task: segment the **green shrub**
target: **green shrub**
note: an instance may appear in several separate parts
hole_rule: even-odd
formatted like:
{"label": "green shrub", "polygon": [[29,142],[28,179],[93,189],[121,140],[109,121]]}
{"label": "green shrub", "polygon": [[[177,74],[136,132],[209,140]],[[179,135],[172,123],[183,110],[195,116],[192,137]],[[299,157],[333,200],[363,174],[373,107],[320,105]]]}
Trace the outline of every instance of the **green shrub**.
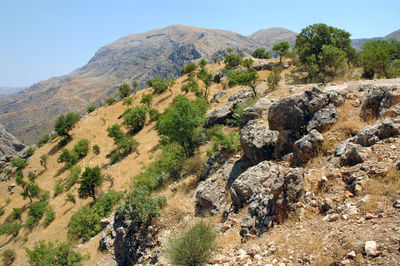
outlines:
{"label": "green shrub", "polygon": [[99,167],[97,166],[92,168],[90,167],[86,167],[84,172],[83,172],[79,181],[80,186],[78,190],[78,194],[80,198],[83,198],[92,197],[94,202],[95,200],[96,202],[96,189],[102,184],[104,179]]}
{"label": "green shrub", "polygon": [[142,98],[140,102],[140,103],[145,105],[149,107],[149,109],[153,100],[153,94],[151,93],[147,94],[143,94]]}
{"label": "green shrub", "polygon": [[198,154],[194,156],[189,158],[185,161],[183,165],[182,170],[184,173],[185,174],[192,174],[196,175],[200,173],[205,165],[206,161],[201,154]]}
{"label": "green shrub", "polygon": [[96,110],[96,106],[95,105],[91,105],[87,107],[87,113],[90,113]]}
{"label": "green shrub", "polygon": [[68,143],[70,139],[67,137],[63,137],[58,143],[58,145],[57,143],[59,149],[60,149],[68,144]]}
{"label": "green shrub", "polygon": [[229,125],[234,126],[240,127],[244,126],[244,125],[241,118],[244,111],[247,107],[251,107],[252,106],[257,102],[258,98],[259,97],[254,97],[251,99],[238,104],[233,110],[232,113],[232,119],[228,119],[228,121],[227,121]]}
{"label": "green shrub", "polygon": [[223,154],[227,155],[237,151],[240,149],[240,142],[238,133],[234,132],[233,132],[228,135],[226,135],[222,130],[217,132],[216,133],[212,138],[211,140],[213,144],[211,150],[207,151],[208,155],[212,155],[212,154],[220,152],[222,154]]}
{"label": "green shrub", "polygon": [[243,60],[242,63],[243,66],[249,69],[251,68],[254,62],[254,60],[250,58],[247,58]]}
{"label": "green shrub", "polygon": [[57,119],[55,123],[54,128],[56,132],[59,136],[65,136],[68,140],[70,137],[69,132],[79,120],[80,119],[80,115],[72,112],[69,112],[66,116],[62,115],[60,115]]}
{"label": "green shrub", "polygon": [[160,116],[160,112],[156,109],[153,108],[149,110],[149,113],[150,121],[153,122],[158,120]]}
{"label": "green shrub", "polygon": [[11,216],[13,220],[17,220],[21,221],[21,217],[23,212],[23,209],[21,208],[13,208],[13,211]]}
{"label": "green shrub", "polygon": [[272,57],[270,53],[265,50],[265,48],[259,48],[255,50],[252,54],[253,57],[255,58],[264,59],[268,59]]}
{"label": "green shrub", "polygon": [[46,201],[39,201],[32,203],[29,208],[27,221],[25,225],[27,228],[32,229],[38,225],[44,214],[48,206],[48,202]]}
{"label": "green shrub", "polygon": [[45,215],[44,224],[46,227],[53,221],[56,217],[55,211],[51,208],[49,208],[45,211]]}
{"label": "green shrub", "polygon": [[123,84],[119,86],[119,93],[121,97],[121,98],[125,98],[129,96],[131,89],[129,85],[125,83],[123,83]]}
{"label": "green shrub", "polygon": [[79,156],[79,158],[82,158],[86,156],[89,149],[89,141],[86,139],[82,139],[76,143],[73,149],[74,153],[75,151]]}
{"label": "green shrub", "polygon": [[22,227],[22,226],[20,223],[16,222],[12,223],[5,223],[1,225],[0,226],[0,235],[12,235],[15,237],[18,235],[19,231]]}
{"label": "green shrub", "polygon": [[183,84],[181,88],[181,91],[186,93],[187,94],[190,90],[190,92],[197,93],[199,89],[199,86],[197,81],[196,81],[191,75],[188,80],[188,83]]}
{"label": "green shrub", "polygon": [[64,184],[65,190],[65,191],[69,191],[73,185],[75,185],[79,180],[80,175],[81,171],[81,168],[78,166],[76,166],[70,170],[70,174],[69,175],[66,179]]}
{"label": "green shrub", "polygon": [[100,149],[99,145],[95,144],[96,145],[93,145],[92,149],[95,154],[98,155],[100,153]]}
{"label": "green shrub", "polygon": [[142,106],[134,106],[136,107],[126,109],[123,114],[124,120],[124,124],[134,133],[135,133],[141,130],[145,124],[147,111],[148,111],[148,107],[144,105],[140,105]]}
{"label": "green shrub", "polygon": [[282,59],[284,55],[285,56],[289,50],[290,46],[288,42],[282,42],[278,44],[277,44],[272,47],[272,50],[279,54],[280,59],[280,63],[282,63]]}
{"label": "green shrub", "polygon": [[197,69],[197,65],[193,62],[190,63],[183,68],[182,67],[181,74],[182,75],[187,74],[191,74],[193,72]]}
{"label": "green shrub", "polygon": [[242,56],[239,54],[227,54],[229,55],[225,56],[224,63],[225,61],[225,67],[226,69],[230,69],[240,65],[242,62]]}
{"label": "green shrub", "polygon": [[167,80],[160,77],[154,77],[156,78],[147,81],[147,84],[151,87],[153,88],[155,94],[160,94],[175,84],[175,80],[169,79],[171,80]]}
{"label": "green shrub", "polygon": [[48,156],[46,154],[42,154],[40,158],[40,165],[46,169],[47,169],[47,164]]}
{"label": "green shrub", "polygon": [[200,220],[184,232],[179,234],[175,237],[169,238],[165,249],[165,253],[170,263],[176,265],[203,265],[207,263],[211,257],[213,253],[216,248],[216,234],[213,229],[212,226],[207,224]]}
{"label": "green shrub", "polygon": [[43,135],[37,142],[36,144],[39,148],[40,147],[45,144],[49,142],[50,140],[50,136],[47,134]]}
{"label": "green shrub", "polygon": [[139,224],[147,224],[151,223],[152,219],[159,216],[158,208],[160,205],[165,203],[165,199],[158,197],[151,197],[148,189],[141,187],[137,187],[124,195],[121,205],[117,208],[116,215],[133,221]]}
{"label": "green shrub", "polygon": [[79,263],[88,257],[83,255],[79,251],[75,251],[71,243],[65,243],[65,242],[53,244],[51,241],[47,243],[41,240],[36,244],[35,244],[33,249],[25,248],[26,253],[29,258],[29,263],[34,266],[53,265],[82,265]]}
{"label": "green shrub", "polygon": [[121,193],[110,190],[106,193],[100,197],[100,198],[92,207],[95,212],[102,218],[104,217],[108,217],[111,213],[114,207],[119,201],[121,198]]}
{"label": "green shrub", "polygon": [[4,206],[0,206],[0,216],[2,216],[4,214],[5,210],[4,211]]}
{"label": "green shrub", "polygon": [[255,84],[259,77],[256,71],[251,71],[231,70],[227,72],[227,76],[229,81],[228,84],[231,87],[237,85],[250,86],[248,87],[254,88]]}
{"label": "green shrub", "polygon": [[7,266],[12,264],[14,261],[16,257],[16,252],[12,249],[7,249],[3,251],[2,255],[2,259],[3,265]]}
{"label": "green shrub", "polygon": [[6,204],[7,205],[11,203],[11,198],[7,198],[5,202]]}
{"label": "green shrub", "polygon": [[114,139],[114,143],[117,147],[108,154],[105,157],[110,159],[110,164],[113,164],[121,160],[128,155],[133,152],[136,151],[139,144],[136,140],[133,139],[128,136],[123,132],[118,124],[114,124],[113,126],[107,128],[108,134],[108,136]]}
{"label": "green shrub", "polygon": [[28,164],[27,160],[23,158],[19,157],[20,158],[16,158],[11,160],[11,164],[12,166],[17,168],[17,171],[20,170],[24,169]]}
{"label": "green shrub", "polygon": [[64,185],[59,182],[56,182],[54,189],[54,197],[56,197],[62,193],[63,193],[64,189]]}
{"label": "green shrub", "polygon": [[268,75],[267,80],[268,85],[270,89],[275,89],[278,85],[281,78],[280,74],[282,70],[283,69],[279,67],[275,67],[271,70],[273,71]]}
{"label": "green shrub", "polygon": [[26,153],[27,157],[31,157],[34,153],[36,149],[34,149],[36,148],[32,146],[30,147],[26,150]]}
{"label": "green shrub", "polygon": [[112,105],[116,101],[114,97],[110,96],[111,97],[106,98],[105,103],[108,105]]}
{"label": "green shrub", "polygon": [[76,203],[76,201],[75,196],[70,192],[68,192],[66,196],[65,202],[66,200],[66,202],[70,202],[74,204]]}
{"label": "green shrub", "polygon": [[83,241],[87,241],[101,231],[100,221],[101,217],[92,209],[88,206],[85,206],[73,214],[69,223],[68,230],[68,237],[71,239],[82,239]]}
{"label": "green shrub", "polygon": [[133,102],[133,98],[131,97],[127,97],[123,99],[123,105],[131,106]]}

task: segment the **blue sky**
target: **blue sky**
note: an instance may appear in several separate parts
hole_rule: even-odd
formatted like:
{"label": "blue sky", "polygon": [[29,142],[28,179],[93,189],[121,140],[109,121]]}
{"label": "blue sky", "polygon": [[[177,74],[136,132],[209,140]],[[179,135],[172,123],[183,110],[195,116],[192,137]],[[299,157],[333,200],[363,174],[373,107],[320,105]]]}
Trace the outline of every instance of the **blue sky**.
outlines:
{"label": "blue sky", "polygon": [[162,0],[156,1],[114,0],[0,0],[0,86],[27,86],[44,79],[69,73],[87,63],[99,48],[128,34],[142,32],[175,24],[182,24],[200,27],[221,29],[234,31],[244,35],[248,35],[260,29],[275,27],[283,27],[299,33],[305,26],[316,23],[323,23],[350,31],[353,38],[384,36],[400,28],[400,0],[363,0],[358,1],[346,0],[329,1],[317,0],[278,0],[272,1],[246,0],[230,0],[170,1]]}

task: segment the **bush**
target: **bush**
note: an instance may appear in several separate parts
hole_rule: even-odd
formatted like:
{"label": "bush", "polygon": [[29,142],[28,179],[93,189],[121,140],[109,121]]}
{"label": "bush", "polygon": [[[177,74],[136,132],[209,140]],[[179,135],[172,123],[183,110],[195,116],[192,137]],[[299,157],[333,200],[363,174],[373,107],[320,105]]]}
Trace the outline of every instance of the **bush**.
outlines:
{"label": "bush", "polygon": [[248,86],[252,88],[254,95],[256,95],[256,91],[255,89],[257,80],[259,79],[258,73],[255,71],[249,71],[231,70],[227,72],[227,76],[229,80],[228,84],[230,88],[231,87],[237,85],[239,85]]}
{"label": "bush", "polygon": [[100,149],[99,145],[95,144],[94,146],[93,144],[92,150],[94,154],[98,155],[100,153]]}
{"label": "bush", "polygon": [[36,149],[34,149],[36,148],[32,146],[30,147],[26,150],[26,153],[27,157],[31,157],[34,153]]}
{"label": "bush", "polygon": [[117,147],[117,148],[113,150],[108,154],[105,157],[110,159],[110,164],[113,164],[121,160],[129,154],[137,150],[139,143],[135,140],[129,137],[123,132],[118,124],[114,124],[113,126],[107,128],[108,134],[108,136],[114,139],[114,143]]}
{"label": "bush", "polygon": [[56,197],[62,193],[63,193],[64,189],[64,185],[59,182],[56,182],[54,189],[54,197]]}
{"label": "bush", "polygon": [[63,242],[55,245],[51,242],[47,243],[41,240],[36,244],[35,244],[33,249],[25,248],[26,253],[29,258],[28,262],[32,265],[36,266],[51,265],[82,265],[79,263],[87,257],[83,255],[78,251],[74,250],[71,243],[67,243]]}
{"label": "bush", "polygon": [[254,62],[254,60],[250,58],[247,58],[243,60],[242,65],[247,68],[250,69]]}
{"label": "bush", "polygon": [[189,158],[185,161],[183,165],[182,170],[184,174],[192,174],[196,175],[200,173],[205,165],[206,161],[204,157],[199,154]]}
{"label": "bush", "polygon": [[11,216],[13,220],[16,220],[21,221],[21,217],[23,212],[23,209],[21,208],[13,208],[13,211]]}
{"label": "bush", "polygon": [[3,251],[2,255],[2,259],[3,265],[7,266],[12,264],[14,261],[16,257],[16,252],[12,249],[7,249]]}
{"label": "bush", "polygon": [[15,237],[18,235],[19,231],[22,227],[22,226],[20,223],[16,222],[14,223],[5,223],[1,225],[0,226],[0,235],[12,235]]}
{"label": "bush", "polygon": [[128,193],[125,193],[121,205],[117,208],[116,215],[120,217],[131,220],[138,224],[151,224],[152,219],[159,216],[158,207],[161,203],[165,203],[165,198],[157,197],[151,197],[148,189],[143,187],[136,187]]}
{"label": "bush", "polygon": [[65,191],[69,191],[73,185],[74,186],[78,181],[80,176],[81,170],[82,169],[78,166],[76,166],[70,170],[70,174],[69,175],[65,181],[64,185],[65,187]]}
{"label": "bush", "polygon": [[133,102],[133,98],[131,97],[127,97],[123,99],[123,105],[131,106]]}
{"label": "bush", "polygon": [[57,160],[57,162],[62,163],[60,162],[65,162],[65,168],[69,169],[70,168],[77,163],[80,158],[78,153],[74,151],[71,151],[71,152],[66,149],[63,149],[61,154],[60,155]]}
{"label": "bush", "polygon": [[[233,109],[232,114],[232,119],[228,119],[228,124],[232,126],[243,127],[244,125],[241,118],[244,111],[247,107],[251,107],[252,106],[257,102],[258,98],[259,97],[254,97],[251,99],[240,103]],[[218,128],[217,128],[212,132],[216,133],[218,130]]]}
{"label": "bush", "polygon": [[183,68],[182,67],[181,74],[182,75],[187,74],[191,74],[193,72],[197,69],[197,65],[193,62],[190,63]]}
{"label": "bush", "polygon": [[50,208],[48,208],[45,212],[45,216],[44,225],[47,227],[51,222],[55,220],[56,215],[54,210]]}
{"label": "bush", "polygon": [[160,116],[160,112],[156,109],[153,108],[149,110],[149,113],[150,121],[153,122],[158,120]]}
{"label": "bush", "polygon": [[272,72],[268,75],[267,80],[267,81],[269,88],[273,90],[274,89],[278,86],[279,82],[281,79],[280,72],[281,74],[282,68],[278,67],[274,67],[272,70]]}
{"label": "bush", "polygon": [[58,143],[58,145],[57,143],[59,149],[60,149],[68,144],[69,140],[69,138],[67,137],[63,137]]}
{"label": "bush", "polygon": [[225,67],[226,69],[230,69],[240,65],[242,62],[242,56],[238,54],[230,54],[226,56],[225,57],[224,61],[225,63]]}
{"label": "bush", "polygon": [[40,158],[40,165],[46,169],[47,169],[47,164],[48,156],[46,154],[42,154]]}
{"label": "bush", "polygon": [[239,136],[236,132],[233,132],[228,135],[227,135],[221,130],[216,132],[216,134],[212,137],[211,141],[213,142],[212,148],[211,149],[207,151],[208,155],[210,156],[215,153],[220,152],[221,154],[228,155],[239,150],[240,149],[240,145]]}
{"label": "bush", "polygon": [[135,133],[141,130],[145,124],[147,111],[148,111],[148,107],[144,105],[140,105],[142,106],[134,106],[136,107],[126,109],[124,113],[123,114],[124,119],[124,123],[129,129],[130,130]]}
{"label": "bush", "polygon": [[290,47],[290,46],[288,42],[281,42],[281,43],[274,45],[272,48],[273,51],[277,52],[280,58],[280,63],[282,63],[282,59],[287,53]]}
{"label": "bush", "polygon": [[264,59],[268,59],[272,57],[270,53],[265,50],[265,48],[259,48],[255,50],[252,54],[253,57],[255,58]]}
{"label": "bush", "polygon": [[114,97],[110,96],[111,97],[106,98],[105,103],[108,105],[112,105],[116,101]]}
{"label": "bush", "polygon": [[158,77],[155,78],[147,81],[148,85],[153,88],[155,94],[160,94],[166,90],[174,84],[175,84],[175,80],[171,80],[173,79],[168,80]]}
{"label": "bush", "polygon": [[73,151],[77,153],[79,156],[79,158],[82,158],[86,156],[89,149],[89,141],[87,139],[83,139],[79,141],[75,145],[73,149]]}
{"label": "bush", "polygon": [[54,128],[56,132],[59,136],[64,136],[68,138],[70,138],[69,132],[79,120],[81,115],[70,112],[65,116],[64,115],[60,115],[57,119],[55,123]]}
{"label": "bush", "polygon": [[68,202],[70,202],[74,204],[76,203],[76,201],[75,197],[72,193],[68,192],[66,196],[66,197],[65,201]]}
{"label": "bush", "polygon": [[83,198],[92,197],[94,202],[95,200],[96,202],[96,189],[102,184],[104,179],[99,167],[97,165],[96,167],[90,168],[91,167],[86,167],[84,172],[82,173],[81,178],[79,181],[80,186],[78,190],[78,194],[80,198]]}
{"label": "bush", "polygon": [[95,212],[102,218],[104,217],[108,217],[111,213],[114,207],[119,201],[121,198],[121,193],[110,190],[106,193],[100,197],[100,198],[92,207]]}
{"label": "bush", "polygon": [[153,100],[153,94],[151,93],[147,94],[145,94],[143,95],[141,100],[140,103],[144,104],[150,108],[151,104]]}
{"label": "bush", "polygon": [[165,249],[165,253],[170,263],[176,265],[203,265],[207,263],[211,257],[213,253],[216,248],[216,234],[211,226],[211,225],[206,224],[202,221],[199,221],[189,228],[187,231],[180,234],[178,236],[169,238]]}
{"label": "bush", "polygon": [[121,98],[125,98],[129,96],[131,89],[129,85],[125,83],[119,86],[119,93],[121,97]]}
{"label": "bush", "polygon": [[5,210],[4,211],[4,206],[0,206],[0,216],[2,216],[4,214]]}
{"label": "bush", "polygon": [[91,105],[87,107],[87,113],[90,113],[96,110],[96,106],[95,105]]}
{"label": "bush", "polygon": [[186,95],[190,90],[190,92],[197,93],[199,89],[199,86],[197,81],[191,76],[190,76],[188,80],[188,83],[183,84],[180,91],[185,92]]}
{"label": "bush", "polygon": [[19,157],[20,158],[16,158],[11,160],[11,164],[12,166],[17,168],[17,171],[20,170],[24,169],[28,164],[27,160],[23,158]]}
{"label": "bush", "polygon": [[48,206],[48,202],[44,201],[39,201],[31,204],[29,209],[27,222],[26,223],[27,228],[32,229],[38,225],[44,214]]}
{"label": "bush", "polygon": [[40,147],[45,144],[49,142],[50,140],[50,136],[47,134],[43,135],[37,142],[36,144],[39,148]]}

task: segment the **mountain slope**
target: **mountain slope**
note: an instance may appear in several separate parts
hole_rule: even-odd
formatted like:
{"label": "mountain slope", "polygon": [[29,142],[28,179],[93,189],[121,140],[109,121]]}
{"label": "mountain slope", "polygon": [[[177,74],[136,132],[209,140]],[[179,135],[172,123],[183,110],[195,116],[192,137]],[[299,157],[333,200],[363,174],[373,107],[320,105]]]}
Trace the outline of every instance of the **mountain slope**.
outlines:
{"label": "mountain slope", "polygon": [[284,28],[280,28],[276,27],[278,28],[271,28],[260,30],[250,35],[249,34],[249,38],[253,39],[271,49],[273,45],[286,41],[292,46],[294,45],[297,34],[297,33],[294,32]]}
{"label": "mountain slope", "polygon": [[361,49],[362,45],[367,41],[385,40],[389,40],[393,39],[397,41],[400,41],[400,29],[389,34],[384,37],[366,38],[357,39],[353,39],[351,45],[357,49]]}
{"label": "mountain slope", "polygon": [[50,132],[55,119],[59,115],[68,111],[83,112],[88,105],[102,101],[107,97],[114,94],[119,84],[135,80],[142,84],[147,80],[155,76],[170,77],[177,77],[182,67],[190,61],[202,58],[222,57],[227,47],[233,47],[248,53],[261,46],[256,41],[232,32],[220,30],[204,29],[180,25],[173,25],[168,27],[139,34],[129,35],[99,49],[93,58],[86,65],[70,74],[40,82],[17,94],[0,99],[0,123],[4,124],[10,132],[26,143],[32,143],[43,134]]}

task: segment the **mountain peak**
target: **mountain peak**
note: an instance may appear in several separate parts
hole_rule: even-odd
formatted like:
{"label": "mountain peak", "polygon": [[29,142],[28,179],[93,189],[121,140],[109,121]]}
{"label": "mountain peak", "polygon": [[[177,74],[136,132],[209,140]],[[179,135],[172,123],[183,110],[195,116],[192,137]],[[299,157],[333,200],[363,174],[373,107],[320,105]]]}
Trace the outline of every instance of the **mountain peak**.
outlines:
{"label": "mountain peak", "polygon": [[293,46],[297,35],[298,34],[285,28],[279,27],[273,27],[271,28],[263,29],[256,32],[250,35],[249,34],[249,38],[253,39],[262,44],[270,48],[274,45],[281,42],[285,41],[289,42],[290,45]]}

